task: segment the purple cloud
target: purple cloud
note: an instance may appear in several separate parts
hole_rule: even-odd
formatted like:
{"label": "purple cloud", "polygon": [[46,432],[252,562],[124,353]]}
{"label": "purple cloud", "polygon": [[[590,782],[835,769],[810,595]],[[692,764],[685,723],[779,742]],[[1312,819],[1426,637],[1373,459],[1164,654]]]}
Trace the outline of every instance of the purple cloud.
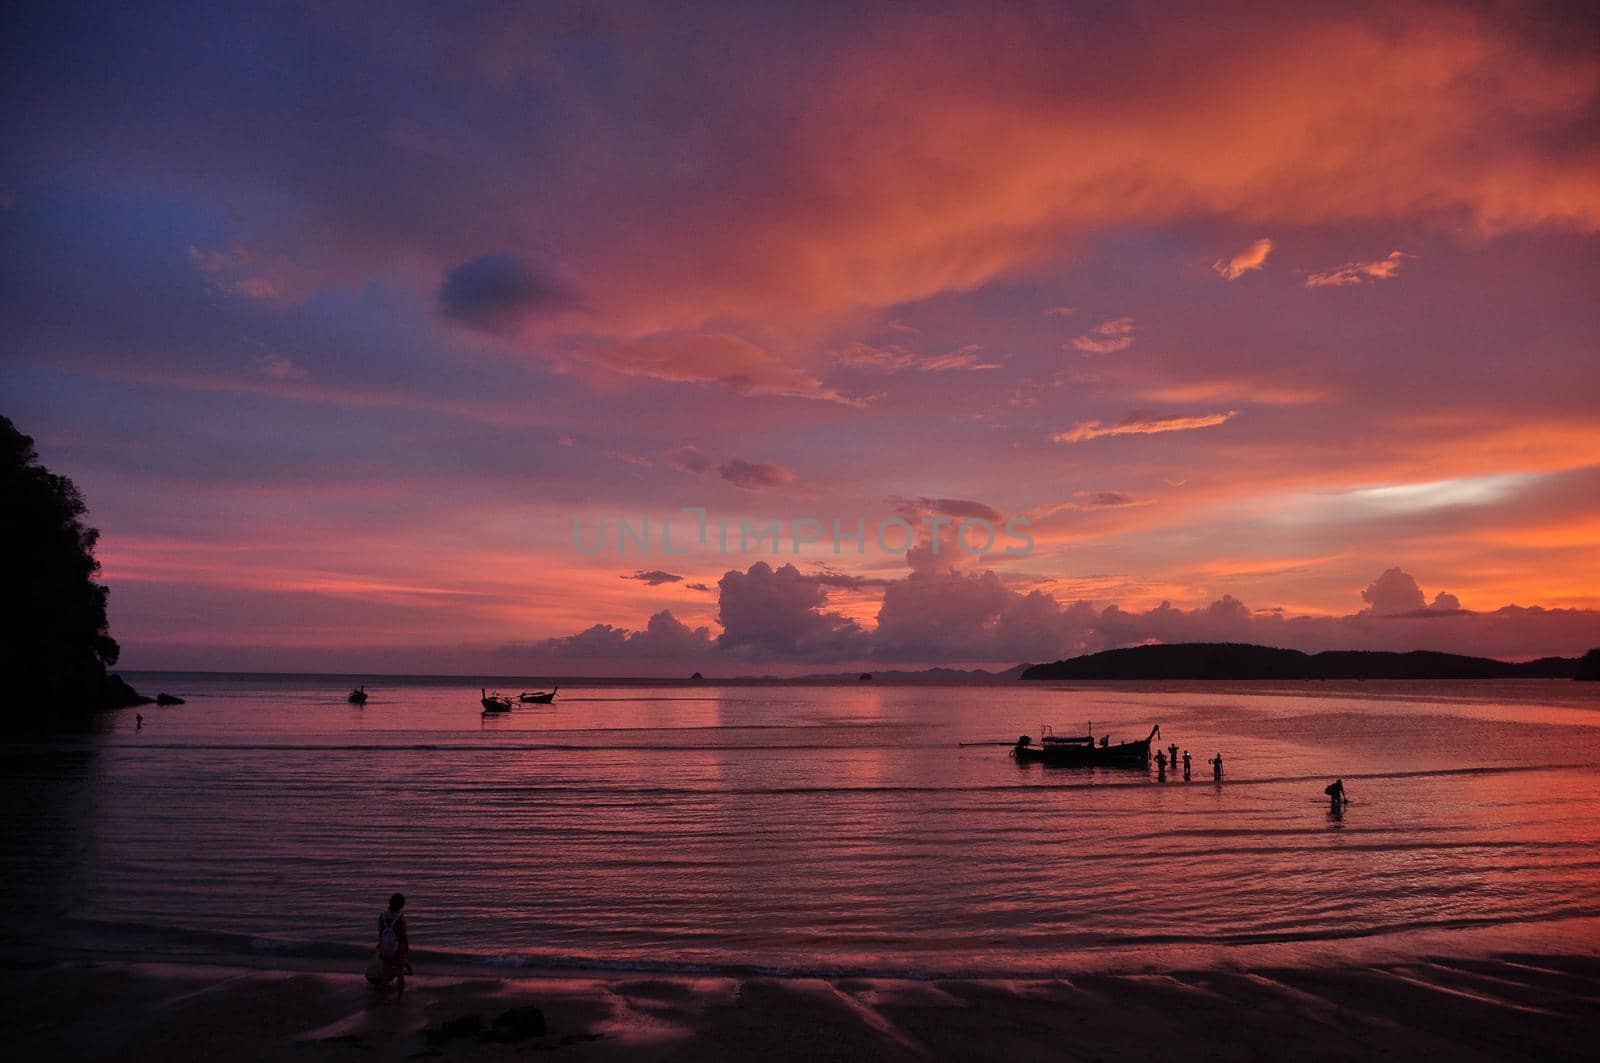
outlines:
{"label": "purple cloud", "polygon": [[443,316],[471,328],[494,333],[512,333],[528,321],[540,315],[574,306],[577,301],[564,285],[537,271],[526,262],[514,256],[502,253],[486,255],[451,268],[446,272],[437,297],[439,311]]}
{"label": "purple cloud", "polygon": [[795,479],[792,471],[773,463],[748,461],[740,457],[735,457],[718,467],[718,472],[724,480],[746,490],[756,490],[786,486]]}

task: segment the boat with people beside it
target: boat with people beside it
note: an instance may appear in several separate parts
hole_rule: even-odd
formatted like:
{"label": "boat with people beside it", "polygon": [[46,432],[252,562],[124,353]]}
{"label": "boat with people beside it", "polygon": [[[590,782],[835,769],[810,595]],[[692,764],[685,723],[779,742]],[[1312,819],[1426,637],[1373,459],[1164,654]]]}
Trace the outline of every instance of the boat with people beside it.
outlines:
{"label": "boat with people beside it", "polygon": [[486,714],[507,713],[511,711],[513,704],[512,698],[508,696],[487,694],[485,687],[480,689],[482,710]]}
{"label": "boat with people beside it", "polygon": [[551,704],[559,688],[558,685],[547,692],[542,691],[534,692],[522,691],[519,699],[522,703],[543,704]]}
{"label": "boat with people beside it", "polygon": [[1040,742],[1036,746],[1029,735],[1020,736],[1012,749],[1012,756],[1020,762],[1036,762],[1051,766],[1147,768],[1150,758],[1151,744],[1161,731],[1156,724],[1145,739],[1112,743],[1109,735],[1103,735],[1097,740],[1092,733],[1080,736],[1063,737],[1054,735],[1049,727],[1042,727]]}

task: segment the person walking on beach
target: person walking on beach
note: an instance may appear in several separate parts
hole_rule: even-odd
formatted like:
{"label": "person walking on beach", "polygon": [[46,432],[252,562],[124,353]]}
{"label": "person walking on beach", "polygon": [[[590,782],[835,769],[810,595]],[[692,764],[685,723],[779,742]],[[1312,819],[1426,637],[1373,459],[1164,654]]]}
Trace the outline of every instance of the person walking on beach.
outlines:
{"label": "person walking on beach", "polygon": [[1219,751],[1211,761],[1213,769],[1214,780],[1220,782],[1223,778],[1223,760]]}
{"label": "person walking on beach", "polygon": [[1184,750],[1182,755],[1183,771],[1183,776],[1185,781],[1189,781],[1191,777],[1191,756],[1189,750]]}
{"label": "person walking on beach", "polygon": [[143,718],[142,714],[136,712],[136,731],[142,731]]}
{"label": "person walking on beach", "polygon": [[380,988],[393,983],[400,996],[404,994],[406,977],[411,971],[409,960],[409,942],[403,911],[406,902],[403,894],[397,892],[391,896],[387,909],[380,913],[378,921],[379,934],[378,947],[373,966],[369,967],[368,979]]}

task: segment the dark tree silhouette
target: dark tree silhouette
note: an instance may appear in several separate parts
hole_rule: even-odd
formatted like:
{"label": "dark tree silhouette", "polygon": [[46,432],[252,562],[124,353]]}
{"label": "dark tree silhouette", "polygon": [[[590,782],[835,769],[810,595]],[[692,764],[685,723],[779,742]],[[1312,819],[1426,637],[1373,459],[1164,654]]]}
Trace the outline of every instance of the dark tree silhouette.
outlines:
{"label": "dark tree silhouette", "polygon": [[0,598],[0,685],[13,712],[90,709],[137,703],[144,700],[106,669],[118,660],[119,646],[109,635],[106,609],[108,589],[94,581],[100,567],[93,554],[99,532],[84,525],[85,503],[72,481],[41,466],[31,438],[21,433],[9,419],[0,415]]}
{"label": "dark tree silhouette", "polygon": [[1588,651],[1583,657],[1579,659],[1575,679],[1585,681],[1600,681],[1600,647]]}

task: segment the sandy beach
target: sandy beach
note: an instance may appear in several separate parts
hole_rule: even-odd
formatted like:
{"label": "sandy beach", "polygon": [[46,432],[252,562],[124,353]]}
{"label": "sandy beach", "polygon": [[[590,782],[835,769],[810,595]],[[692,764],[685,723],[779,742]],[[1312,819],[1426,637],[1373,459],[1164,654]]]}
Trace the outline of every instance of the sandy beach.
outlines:
{"label": "sandy beach", "polygon": [[[378,995],[354,972],[312,967],[225,966],[127,960],[7,961],[0,969],[0,995],[13,1059],[500,1059],[538,1051],[591,1060],[1096,1059],[1347,1059],[1351,1058],[1590,1059],[1600,1020],[1600,959],[1573,955],[1505,954],[1487,959],[1432,958],[1403,964],[1085,975],[1038,981],[938,981],[748,978],[518,972],[514,977],[419,972],[403,1000]],[[496,1017],[531,1004],[542,1013],[545,1033],[514,1030]]]}

